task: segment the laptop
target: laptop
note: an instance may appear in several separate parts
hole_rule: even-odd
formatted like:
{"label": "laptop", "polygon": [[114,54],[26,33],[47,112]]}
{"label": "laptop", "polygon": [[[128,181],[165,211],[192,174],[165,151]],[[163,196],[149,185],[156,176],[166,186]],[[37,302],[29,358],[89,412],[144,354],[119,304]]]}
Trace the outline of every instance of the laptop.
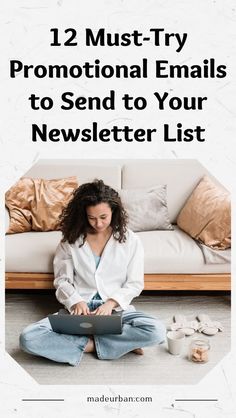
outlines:
{"label": "laptop", "polygon": [[57,314],[52,314],[48,315],[48,318],[52,327],[53,331],[63,334],[76,335],[84,335],[115,334],[122,334],[122,313],[114,311],[111,315],[70,315],[69,312],[62,308]]}

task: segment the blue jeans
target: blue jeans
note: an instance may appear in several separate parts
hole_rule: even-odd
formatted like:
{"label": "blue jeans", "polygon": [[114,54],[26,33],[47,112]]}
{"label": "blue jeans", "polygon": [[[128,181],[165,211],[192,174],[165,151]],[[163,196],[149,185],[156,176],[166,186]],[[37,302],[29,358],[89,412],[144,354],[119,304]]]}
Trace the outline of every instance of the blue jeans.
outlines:
{"label": "blue jeans", "polygon": [[[154,317],[135,310],[132,311],[128,310],[122,312],[122,334],[116,334],[94,335],[94,342],[98,359],[107,360],[116,359],[129,352],[137,348],[158,344],[165,340],[166,332],[165,325]],[[81,335],[69,335],[56,333],[52,329],[48,317],[41,320],[26,327],[20,335],[20,345],[21,349],[28,353],[44,357],[57,362],[68,363],[73,366],[78,365],[82,359],[83,353],[90,337]],[[103,303],[101,299],[93,299],[88,304],[90,310],[93,310]]]}

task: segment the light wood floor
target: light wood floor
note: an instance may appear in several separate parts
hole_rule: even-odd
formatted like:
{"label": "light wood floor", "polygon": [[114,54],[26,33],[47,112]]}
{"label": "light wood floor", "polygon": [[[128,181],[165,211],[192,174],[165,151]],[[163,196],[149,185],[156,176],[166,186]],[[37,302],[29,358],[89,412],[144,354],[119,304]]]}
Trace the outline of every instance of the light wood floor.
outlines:
{"label": "light wood floor", "polygon": [[[26,354],[19,349],[18,338],[21,331],[25,326],[40,319],[49,313],[56,312],[59,306],[53,293],[46,294],[30,293],[7,293],[6,298],[6,350],[39,384],[56,384],[65,385],[73,384],[126,384],[133,385],[184,384],[195,384],[219,362],[230,350],[230,296],[226,294],[214,294],[210,295],[195,293],[191,295],[181,294],[174,294],[145,295],[138,298],[133,303],[137,309],[156,316],[163,320],[166,325],[172,322],[172,318],[175,313],[182,313],[192,320],[200,312],[209,314],[212,319],[221,321],[224,327],[224,331],[212,337],[208,337],[211,345],[210,358],[209,362],[205,364],[198,364],[190,362],[187,357],[188,349],[192,337],[186,337],[184,353],[180,356],[172,356],[167,352],[166,343],[159,346],[145,348],[145,356],[140,356],[130,353],[120,359],[111,361],[99,361],[94,354],[84,354],[80,367],[72,367],[68,365],[55,363],[46,359]],[[195,333],[194,336],[200,336],[203,334]]]}

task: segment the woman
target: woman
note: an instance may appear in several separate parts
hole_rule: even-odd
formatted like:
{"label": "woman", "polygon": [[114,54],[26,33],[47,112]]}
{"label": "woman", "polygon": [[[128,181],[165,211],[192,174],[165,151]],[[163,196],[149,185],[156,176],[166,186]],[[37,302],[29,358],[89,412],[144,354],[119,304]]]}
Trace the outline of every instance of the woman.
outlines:
{"label": "woman", "polygon": [[98,359],[115,359],[131,351],[143,355],[142,347],[161,343],[165,338],[165,326],[155,318],[138,311],[130,304],[133,298],[139,295],[143,288],[143,250],[140,240],[131,230],[127,229],[127,215],[123,207],[118,193],[110,187],[104,184],[102,180],[97,180],[91,183],[84,184],[74,191],[72,199],[61,215],[61,227],[63,238],[56,251],[54,262],[56,297],[72,315],[111,315],[113,310],[122,311],[122,334],[111,334],[97,335],[93,337],[60,334],[53,331],[47,318],[29,326],[23,331],[20,337],[20,344],[22,349],[29,353],[45,357],[58,362],[64,362],[74,366],[79,364],[84,352],[96,352]]}

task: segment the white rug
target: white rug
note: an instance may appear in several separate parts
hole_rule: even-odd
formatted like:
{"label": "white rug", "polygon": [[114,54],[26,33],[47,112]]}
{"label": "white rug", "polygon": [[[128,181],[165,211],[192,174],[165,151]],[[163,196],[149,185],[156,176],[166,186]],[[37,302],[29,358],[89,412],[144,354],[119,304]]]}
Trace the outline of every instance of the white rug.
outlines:
{"label": "white rug", "polygon": [[[193,363],[188,360],[188,350],[192,337],[187,337],[183,354],[179,356],[170,355],[167,351],[166,343],[159,346],[144,348],[145,356],[140,356],[130,353],[118,360],[106,361],[98,360],[94,354],[84,354],[80,367],[73,367],[66,364],[58,364],[43,358],[29,355],[20,350],[18,344],[18,338],[21,331],[25,326],[42,318],[50,312],[56,312],[59,306],[53,293],[49,294],[25,293],[7,293],[6,298],[6,350],[39,384],[57,384],[61,385],[88,384],[98,385],[103,384],[157,385],[162,384],[195,384],[219,362],[230,350],[230,297],[226,295],[206,295],[196,294],[188,295],[184,294],[172,295],[168,294],[155,296],[149,295],[139,297],[133,303],[137,309],[158,317],[164,321],[166,325],[172,322],[172,318],[175,313],[182,313],[191,321],[199,312],[208,314],[211,318],[221,321],[224,327],[224,331],[209,338],[211,347],[208,363],[202,364]],[[202,334],[195,333],[193,337]]]}

